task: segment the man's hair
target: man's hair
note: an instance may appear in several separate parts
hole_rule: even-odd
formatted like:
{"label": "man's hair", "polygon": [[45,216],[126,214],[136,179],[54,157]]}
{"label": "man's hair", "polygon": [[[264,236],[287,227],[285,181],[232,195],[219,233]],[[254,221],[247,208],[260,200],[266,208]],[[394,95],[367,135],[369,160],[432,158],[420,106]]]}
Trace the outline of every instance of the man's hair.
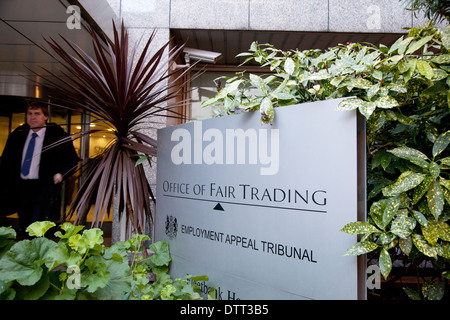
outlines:
{"label": "man's hair", "polygon": [[38,101],[33,101],[28,104],[25,111],[27,113],[29,109],[41,109],[44,115],[48,117],[49,115],[49,113],[48,108],[46,104]]}

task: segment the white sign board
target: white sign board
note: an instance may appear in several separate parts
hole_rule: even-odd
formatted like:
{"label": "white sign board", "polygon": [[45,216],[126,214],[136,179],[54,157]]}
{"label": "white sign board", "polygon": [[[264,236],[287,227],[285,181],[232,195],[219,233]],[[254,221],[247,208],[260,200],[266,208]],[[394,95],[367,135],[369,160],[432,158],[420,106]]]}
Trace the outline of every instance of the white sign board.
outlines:
{"label": "white sign board", "polygon": [[158,130],[156,241],[168,241],[172,257],[171,274],[183,278],[185,274],[207,275],[211,281],[199,284],[204,292],[215,286],[218,299],[358,299],[357,257],[342,256],[356,241],[356,237],[339,231],[346,223],[358,221],[357,113],[335,110],[340,100],[329,100],[284,107],[275,109],[275,121],[271,124],[261,124],[259,111],[193,122]]}

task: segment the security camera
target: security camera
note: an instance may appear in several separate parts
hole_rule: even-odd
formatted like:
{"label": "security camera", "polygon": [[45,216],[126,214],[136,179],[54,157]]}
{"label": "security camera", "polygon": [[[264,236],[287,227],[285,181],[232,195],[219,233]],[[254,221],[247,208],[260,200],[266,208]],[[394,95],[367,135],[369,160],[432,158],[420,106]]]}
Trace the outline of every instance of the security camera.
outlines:
{"label": "security camera", "polygon": [[188,64],[189,59],[198,60],[202,62],[210,63],[214,63],[214,64],[221,58],[222,54],[220,53],[209,51],[192,48],[187,48],[187,47],[182,50],[185,54],[185,59]]}

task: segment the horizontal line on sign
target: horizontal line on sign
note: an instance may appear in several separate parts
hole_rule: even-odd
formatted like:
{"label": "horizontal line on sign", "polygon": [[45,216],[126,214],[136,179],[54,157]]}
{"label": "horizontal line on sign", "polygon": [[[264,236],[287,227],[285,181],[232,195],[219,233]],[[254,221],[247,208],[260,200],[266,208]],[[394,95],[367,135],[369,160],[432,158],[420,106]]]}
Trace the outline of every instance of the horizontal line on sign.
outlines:
{"label": "horizontal line on sign", "polygon": [[327,213],[327,211],[310,209],[296,208],[286,207],[274,206],[258,204],[243,203],[237,202],[224,201],[208,199],[192,198],[190,197],[173,195],[163,194],[163,196],[167,197],[183,199],[190,200],[203,201],[207,202],[222,203],[236,205],[248,206],[261,207],[278,209],[291,210],[302,211],[320,213]]}

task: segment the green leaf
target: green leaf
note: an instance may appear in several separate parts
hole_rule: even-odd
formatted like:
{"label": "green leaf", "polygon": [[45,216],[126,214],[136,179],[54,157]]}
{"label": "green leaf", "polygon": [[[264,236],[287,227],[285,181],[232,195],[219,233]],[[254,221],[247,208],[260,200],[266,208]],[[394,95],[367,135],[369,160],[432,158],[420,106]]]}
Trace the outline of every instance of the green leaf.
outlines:
{"label": "green leaf", "polygon": [[364,241],[356,243],[350,247],[344,255],[347,256],[351,256],[364,254],[372,251],[376,249],[378,246],[377,244],[372,242],[367,241]]}
{"label": "green leaf", "polygon": [[416,291],[410,288],[406,287],[403,288],[404,291],[408,296],[411,300],[421,300],[420,294]]}
{"label": "green leaf", "polygon": [[435,157],[441,153],[443,151],[444,151],[450,142],[450,130],[438,136],[433,146],[433,150],[432,151],[433,157]]}
{"label": "green leaf", "polygon": [[19,242],[12,246],[8,252],[4,255],[0,261],[0,281],[12,281],[16,280],[20,285],[29,286],[33,285],[39,281],[42,275],[43,270],[40,266],[44,263],[48,251],[56,245],[56,243],[46,238],[36,238],[32,240],[24,240]]}
{"label": "green leaf", "polygon": [[150,250],[154,252],[154,254],[149,257],[150,262],[154,265],[159,267],[162,266],[168,266],[171,260],[170,254],[169,251],[169,246],[167,242],[159,241],[150,245]]}
{"label": "green leaf", "polygon": [[81,275],[81,286],[86,287],[88,292],[91,293],[95,292],[97,289],[106,287],[111,276],[105,263],[105,260],[98,256],[92,256],[85,260],[86,267],[87,265],[87,270],[83,271]]}
{"label": "green leaf", "polygon": [[384,196],[389,197],[396,196],[411,189],[416,187],[422,182],[426,175],[419,173],[415,173],[411,171],[406,172],[402,173],[396,182],[384,188],[383,187],[383,192]]}
{"label": "green leaf", "polygon": [[429,165],[429,160],[427,156],[420,151],[413,148],[405,147],[400,147],[387,151],[392,153],[396,156],[400,158],[408,160],[413,163],[420,166],[420,167],[428,169]]}
{"label": "green leaf", "polygon": [[94,229],[89,229],[84,231],[82,235],[77,234],[69,238],[69,246],[81,254],[85,254],[88,250],[93,248],[103,243],[103,230],[96,228],[92,228]]}
{"label": "green leaf", "polygon": [[444,205],[444,194],[441,187],[439,183],[435,180],[431,184],[429,189],[427,193],[427,200],[430,211],[437,220],[440,215],[441,215]]}
{"label": "green leaf", "polygon": [[49,270],[51,270],[60,265],[64,263],[68,263],[70,256],[66,244],[60,242],[55,246],[51,249],[49,250],[45,264]]}
{"label": "green leaf", "polygon": [[62,239],[67,239],[76,234],[84,228],[84,226],[76,226],[69,222],[66,222],[59,226],[65,232],[63,235],[61,231],[55,232],[55,236],[56,236]]}
{"label": "green leaf", "polygon": [[387,250],[383,248],[380,253],[379,260],[379,264],[381,273],[386,280],[391,271],[392,267],[392,262],[389,254]]}
{"label": "green leaf", "polygon": [[57,225],[56,224],[52,222],[48,221],[37,221],[28,226],[26,230],[28,232],[30,236],[43,237],[46,232],[53,227]]}
{"label": "green leaf", "polygon": [[443,277],[450,280],[450,271],[444,271],[442,274]]}
{"label": "green leaf", "polygon": [[353,222],[346,225],[339,231],[351,234],[368,234],[379,231],[377,228],[370,224],[371,223],[360,221],[356,221],[358,222]]}
{"label": "green leaf", "polygon": [[50,286],[50,282],[49,278],[46,274],[42,274],[44,275],[39,279],[39,281],[32,286],[30,286],[16,287],[16,293],[15,300],[38,300],[46,293]]}
{"label": "green leaf", "polygon": [[113,260],[107,260],[103,262],[107,268],[109,276],[109,279],[105,286],[97,288],[95,292],[96,299],[101,300],[120,300],[125,294],[131,290],[131,284],[133,280],[127,260],[125,260],[121,263]]}

